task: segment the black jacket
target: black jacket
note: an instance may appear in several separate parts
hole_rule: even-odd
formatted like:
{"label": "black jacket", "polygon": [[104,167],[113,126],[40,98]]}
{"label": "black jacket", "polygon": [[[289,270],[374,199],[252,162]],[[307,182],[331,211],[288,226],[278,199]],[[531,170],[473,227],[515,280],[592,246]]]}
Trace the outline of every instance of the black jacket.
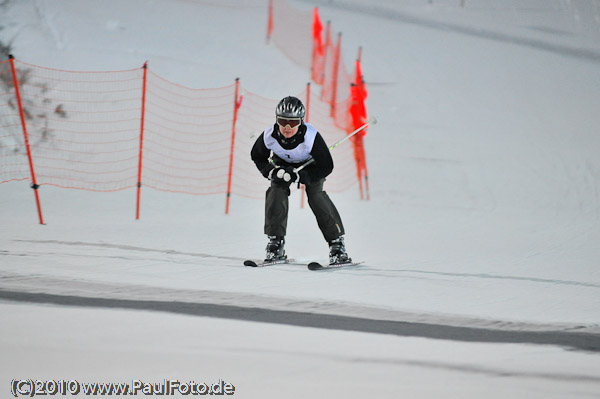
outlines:
{"label": "black jacket", "polygon": [[[333,161],[328,147],[321,135],[317,132],[310,155],[315,161],[300,172],[300,182],[306,184],[323,179],[329,175],[333,169]],[[251,151],[251,157],[258,169],[264,177],[268,177],[270,171],[278,166],[284,167],[288,166],[297,167],[304,163],[290,163],[285,161],[274,154],[271,156],[271,151],[264,145],[264,131],[256,141]],[[279,131],[279,127],[275,123],[272,135],[284,149],[293,149],[303,142],[306,131],[306,127],[303,123],[296,134],[291,138],[286,140]],[[268,160],[272,157],[272,163]]]}

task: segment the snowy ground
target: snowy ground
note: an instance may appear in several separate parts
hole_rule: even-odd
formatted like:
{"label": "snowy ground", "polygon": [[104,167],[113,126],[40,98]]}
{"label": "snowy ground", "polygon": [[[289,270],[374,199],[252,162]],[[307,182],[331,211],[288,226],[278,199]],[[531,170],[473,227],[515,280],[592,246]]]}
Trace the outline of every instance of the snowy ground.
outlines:
{"label": "snowy ground", "polygon": [[[600,135],[600,68],[599,11],[595,1],[511,2],[506,8],[468,0],[464,9],[451,2],[422,1],[369,3],[357,1],[297,2],[293,5],[306,10],[318,3],[322,17],[344,33],[346,63],[350,66],[358,45],[363,46],[363,66],[369,90],[368,108],[380,120],[366,139],[372,200],[360,201],[354,189],[333,197],[345,221],[349,254],[367,263],[354,269],[314,273],[292,264],[260,270],[241,267],[240,259],[263,256],[262,201],[233,197],[231,215],[224,215],[225,196],[199,197],[144,191],[141,220],[135,221],[135,192],[105,194],[44,187],[39,191],[47,225],[38,226],[33,196],[25,181],[0,185],[0,262],[0,292],[42,293],[80,297],[228,305],[277,310],[512,331],[562,331],[600,335]],[[600,359],[596,352],[549,345],[464,342],[292,326],[138,310],[34,304],[6,300],[0,303],[0,389],[8,389],[13,378],[124,382],[139,379],[155,383],[166,378],[212,382],[222,379],[236,386],[234,397],[425,397],[552,398],[600,396]],[[2,38],[12,39],[16,58],[35,64],[69,70],[118,70],[140,66],[148,59],[157,75],[191,87],[228,86],[238,75],[248,89],[274,99],[302,89],[309,72],[289,63],[276,48],[264,45],[266,2],[131,0],[121,2],[20,0],[1,14]],[[287,252],[301,261],[325,258],[328,252],[308,209],[299,209],[299,193],[292,193]]]}

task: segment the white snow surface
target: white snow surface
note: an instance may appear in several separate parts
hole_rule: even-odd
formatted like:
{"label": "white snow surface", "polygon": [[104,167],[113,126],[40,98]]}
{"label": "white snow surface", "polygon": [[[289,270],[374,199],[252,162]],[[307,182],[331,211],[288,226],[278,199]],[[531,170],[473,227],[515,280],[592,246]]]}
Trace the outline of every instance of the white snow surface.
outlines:
{"label": "white snow surface", "polygon": [[[361,45],[370,114],[379,118],[365,139],[371,200],[360,200],[357,188],[331,196],[345,221],[347,250],[362,266],[329,272],[311,272],[299,265],[280,265],[263,269],[243,268],[241,260],[264,256],[263,201],[233,196],[230,215],[224,215],[225,196],[192,196],[143,190],[141,220],[135,221],[135,192],[98,193],[41,186],[40,193],[46,225],[38,225],[33,195],[26,182],[4,183],[0,188],[0,290],[107,298],[187,301],[371,318],[526,331],[569,330],[600,334],[600,7],[596,1],[469,1],[381,1],[293,1],[293,6],[306,11],[318,4],[322,19],[343,33],[345,65],[351,65]],[[235,398],[417,397],[564,398],[600,396],[600,358],[595,354],[550,346],[456,342],[207,318],[155,312],[28,304],[0,302],[0,389],[7,391],[12,378],[77,379],[84,381],[161,381],[165,378],[213,382],[221,378],[236,386]],[[177,83],[196,88],[227,86],[238,76],[246,90],[274,99],[302,91],[310,72],[291,63],[276,47],[265,44],[267,1],[197,0],[18,0],[0,12],[2,41],[12,41],[14,56],[29,63],[66,70],[122,70],[141,66],[147,59],[155,73]],[[286,250],[297,261],[326,260],[328,250],[309,208],[300,209],[300,193],[293,189]]]}

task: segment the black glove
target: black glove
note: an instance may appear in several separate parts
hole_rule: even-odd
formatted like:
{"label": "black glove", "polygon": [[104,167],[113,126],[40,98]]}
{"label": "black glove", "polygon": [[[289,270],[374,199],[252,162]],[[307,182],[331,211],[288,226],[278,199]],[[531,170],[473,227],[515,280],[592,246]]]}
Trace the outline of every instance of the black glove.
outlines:
{"label": "black glove", "polygon": [[275,182],[281,183],[290,184],[294,182],[298,179],[298,175],[293,171],[293,167],[289,166],[287,167],[277,167],[272,170],[269,174],[269,179]]}

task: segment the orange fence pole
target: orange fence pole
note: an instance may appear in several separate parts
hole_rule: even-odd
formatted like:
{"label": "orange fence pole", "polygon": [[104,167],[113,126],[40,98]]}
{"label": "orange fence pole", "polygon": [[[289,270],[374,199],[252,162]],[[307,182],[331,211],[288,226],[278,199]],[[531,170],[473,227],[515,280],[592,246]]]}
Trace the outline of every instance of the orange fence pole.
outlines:
{"label": "orange fence pole", "polygon": [[[325,42],[324,49],[324,53],[323,55],[324,59],[327,60],[328,55],[332,46],[331,43],[332,43],[331,36],[331,21],[327,21],[326,26]],[[318,84],[323,85],[325,82],[325,78],[326,70],[325,72],[326,65],[326,61],[325,62],[322,68],[322,73],[319,77]]]}
{"label": "orange fence pole", "polygon": [[26,124],[25,116],[22,103],[16,69],[14,65],[14,56],[9,55],[10,64],[15,92],[18,105],[20,118],[24,137],[24,141],[28,157],[32,181],[31,187],[34,191],[40,224],[44,224],[38,190],[39,186],[37,183],[31,152]]}
{"label": "orange fence pole", "polygon": [[268,13],[268,23],[267,28],[266,43],[268,44],[270,40],[271,34],[272,36],[273,26],[273,0],[269,0]]}
{"label": "orange fence pole", "polygon": [[236,126],[238,110],[241,105],[241,99],[238,99],[239,87],[239,78],[236,78],[235,84],[234,107],[232,127],[232,133],[230,153],[230,160],[229,165],[228,180],[226,202],[226,207],[225,214],[229,214],[230,199],[231,195],[232,173],[233,169],[234,151],[235,144]]}
{"label": "orange fence pole", "polygon": [[[355,74],[354,81],[350,86],[350,90],[352,102],[349,110],[352,119],[352,123],[355,127],[361,125],[367,117],[367,112],[365,102],[367,95],[366,89],[362,74],[362,68],[360,60],[363,48],[359,47],[358,57],[355,64]],[[360,136],[357,136],[353,142],[357,169],[357,177],[359,181],[360,197],[364,199],[363,182],[363,176],[365,181],[366,196],[368,200],[370,197],[368,185],[368,176],[367,172],[363,137],[366,133],[366,129]]]}
{"label": "orange fence pole", "polygon": [[336,110],[335,110],[337,98],[338,75],[340,58],[341,52],[341,33],[342,32],[338,33],[338,38],[334,57],[333,74],[333,79],[331,103],[331,117],[335,118],[335,114]]}
{"label": "orange fence pole", "polygon": [[354,153],[356,165],[357,177],[359,185],[360,199],[362,200],[364,199],[364,195],[362,177],[363,166],[362,151],[361,152],[362,146],[362,136],[356,135],[358,136],[353,137],[353,141]]}
{"label": "orange fence pole", "polygon": [[142,93],[141,116],[140,138],[139,151],[138,176],[137,187],[137,195],[136,216],[136,220],[139,220],[140,216],[140,208],[141,186],[142,167],[143,149],[144,128],[145,118],[146,87],[147,79],[147,61],[143,66],[143,84]]}

